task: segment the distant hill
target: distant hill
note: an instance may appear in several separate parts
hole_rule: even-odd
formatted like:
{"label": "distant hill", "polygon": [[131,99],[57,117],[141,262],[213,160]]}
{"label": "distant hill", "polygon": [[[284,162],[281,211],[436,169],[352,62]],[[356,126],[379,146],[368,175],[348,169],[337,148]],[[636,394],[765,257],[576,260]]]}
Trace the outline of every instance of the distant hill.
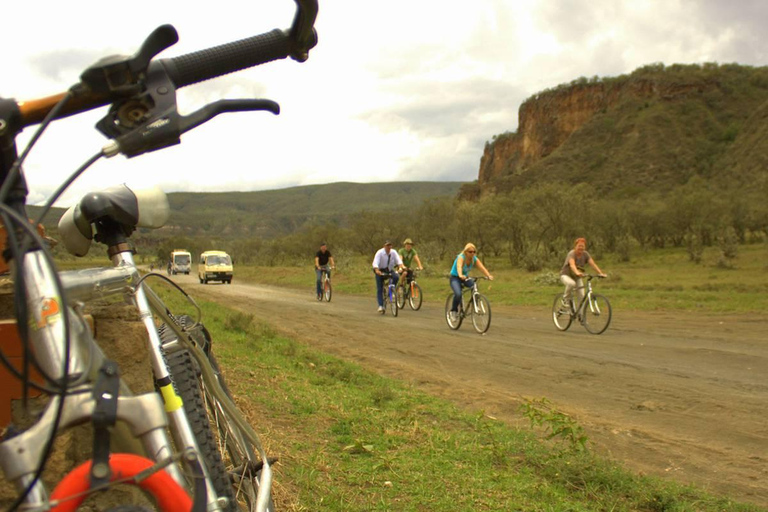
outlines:
{"label": "distant hill", "polygon": [[456,197],[462,182],[422,182],[358,183],[340,182],[330,184],[295,187],[277,190],[246,192],[200,193],[170,193],[171,217],[166,229],[187,236],[220,235],[257,236],[268,237],[286,234],[310,221],[345,225],[350,215],[364,210],[379,212],[405,211],[409,208],[418,207],[427,199],[439,197]]}
{"label": "distant hill", "polygon": [[768,67],[752,67],[735,64],[673,65],[653,64],[619,77],[581,79],[535,95],[520,105],[518,130],[494,136],[486,145],[480,164],[478,183],[464,188],[461,195],[468,197],[529,187],[538,183],[592,184],[603,194],[626,196],[652,190],[668,191],[696,175],[725,187],[768,186]]}
{"label": "distant hill", "polygon": [[[235,234],[245,236],[276,236],[286,234],[310,221],[316,220],[322,223],[346,224],[349,216],[364,210],[375,212],[405,211],[409,208],[418,207],[427,199],[442,197],[455,197],[463,182],[414,182],[360,183],[340,182],[330,184],[294,187],[284,189],[247,192],[219,192],[215,193],[173,192],[168,194],[171,211],[171,216],[165,227],[157,233],[161,235],[214,236]],[[53,208],[44,221],[47,230],[55,233],[57,224],[65,209]],[[27,206],[28,214],[33,218],[38,215],[41,207]]]}

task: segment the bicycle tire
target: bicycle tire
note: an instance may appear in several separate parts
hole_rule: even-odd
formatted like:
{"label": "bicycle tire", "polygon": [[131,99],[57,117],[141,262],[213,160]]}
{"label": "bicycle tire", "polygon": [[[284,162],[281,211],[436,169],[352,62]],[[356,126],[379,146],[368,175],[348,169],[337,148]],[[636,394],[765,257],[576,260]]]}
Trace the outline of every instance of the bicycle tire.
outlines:
{"label": "bicycle tire", "polygon": [[[187,350],[179,350],[171,353],[164,353],[168,368],[177,391],[183,402],[183,406],[215,490],[219,498],[224,497],[228,499],[231,504],[235,504],[235,495],[210,425],[204,399],[198,383],[199,375],[197,364]],[[229,512],[238,510],[229,505],[225,510]]]}
{"label": "bicycle tire", "polygon": [[410,306],[412,310],[417,311],[419,310],[422,304],[422,292],[420,287],[416,282],[411,283],[412,289],[408,296],[408,301]]}
{"label": "bicycle tire", "polygon": [[387,299],[390,311],[393,317],[397,317],[400,308],[397,303],[397,296],[396,287],[392,286],[388,286],[388,291],[387,295],[388,295]]}
{"label": "bicycle tire", "polygon": [[406,290],[405,286],[400,282],[396,288],[396,299],[397,305],[399,309],[404,309],[406,300]]}
{"label": "bicycle tire", "polygon": [[573,321],[573,317],[568,310],[568,308],[564,307],[562,303],[562,295],[559,294],[555,296],[552,308],[552,314],[553,322],[556,328],[561,331],[567,331]]}
{"label": "bicycle tire", "polygon": [[[260,472],[253,464],[245,464],[243,460],[260,461],[237,427],[227,420],[215,397],[206,390],[197,363],[187,350],[178,350],[165,355],[175,385],[184,403],[184,408],[205,461],[218,496],[228,498],[228,505],[222,509],[226,512],[235,512],[241,510],[251,510],[255,506]],[[210,348],[210,339],[204,327],[200,326],[189,334],[204,350],[224,392],[231,399],[232,395],[222,375],[217,361]],[[161,337],[165,341],[175,338],[175,333],[163,325]],[[251,475],[247,478],[236,478],[233,470],[239,467],[245,470]],[[194,322],[189,316],[183,316],[178,319],[183,326],[191,326]],[[271,495],[267,511],[275,511]]]}
{"label": "bicycle tire", "polygon": [[490,303],[486,297],[481,294],[478,294],[475,299],[475,305],[470,300],[470,312],[472,319],[473,326],[479,334],[483,334],[488,331],[491,323],[491,312]]}
{"label": "bicycle tire", "polygon": [[[461,309],[459,309],[459,313],[456,321],[454,322],[451,321],[450,314],[453,302],[454,295],[452,293],[447,296],[445,307],[445,318],[448,325],[452,330],[456,330],[460,327],[463,320],[463,316],[461,313]],[[458,307],[461,308],[461,305]]]}
{"label": "bicycle tire", "polygon": [[590,299],[586,301],[582,309],[582,322],[587,331],[596,335],[602,334],[609,326],[612,318],[612,311],[610,303],[605,296],[598,294],[593,294]]}
{"label": "bicycle tire", "polygon": [[327,302],[330,302],[332,297],[332,287],[331,283],[329,279],[324,280],[323,292],[323,296]]}

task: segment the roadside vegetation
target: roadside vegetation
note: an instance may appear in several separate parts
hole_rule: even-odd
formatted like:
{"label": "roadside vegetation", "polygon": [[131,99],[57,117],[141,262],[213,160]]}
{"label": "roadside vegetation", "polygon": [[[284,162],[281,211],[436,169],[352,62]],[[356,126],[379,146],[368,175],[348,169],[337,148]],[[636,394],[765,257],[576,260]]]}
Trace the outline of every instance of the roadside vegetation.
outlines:
{"label": "roadside vegetation", "polygon": [[[277,334],[273,328],[254,319],[251,315],[208,302],[202,304],[206,321],[215,341],[213,347],[240,406],[262,435],[268,451],[280,459],[276,466],[274,496],[279,509],[296,511],[427,510],[432,512],[464,510],[586,511],[756,511],[762,509],[711,495],[693,487],[684,486],[630,473],[614,462],[601,459],[591,452],[589,441],[575,420],[553,408],[546,399],[532,399],[520,408],[520,421],[513,425],[500,422],[479,410],[460,410],[453,404],[422,393],[410,383],[387,379]],[[169,303],[184,307],[173,293]]]}

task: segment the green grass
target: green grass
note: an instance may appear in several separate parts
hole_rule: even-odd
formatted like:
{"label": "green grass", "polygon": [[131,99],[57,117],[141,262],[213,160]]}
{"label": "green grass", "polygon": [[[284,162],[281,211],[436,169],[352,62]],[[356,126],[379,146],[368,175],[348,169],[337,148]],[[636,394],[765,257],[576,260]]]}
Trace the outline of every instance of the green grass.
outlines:
{"label": "green grass", "polygon": [[[719,248],[706,248],[700,264],[690,262],[685,248],[674,248],[644,252],[636,251],[630,262],[619,262],[615,255],[610,254],[598,259],[599,266],[609,275],[609,279],[594,282],[594,291],[606,295],[617,310],[678,310],[714,313],[764,313],[768,307],[768,249],[765,244],[740,245],[738,256],[733,262],[733,268],[718,267]],[[563,290],[557,279],[560,267],[553,267],[534,273],[510,267],[508,259],[487,259],[486,264],[496,279],[492,283],[482,282],[480,287],[493,303],[524,306],[550,307],[553,295]],[[288,267],[259,267],[237,266],[236,279],[248,282],[300,288],[314,288],[314,277],[311,260],[307,265]],[[351,261],[337,261],[339,268],[333,275],[334,290],[338,292],[374,296],[374,280],[370,270],[370,257],[357,257]],[[450,262],[429,262],[427,270],[418,278],[427,302],[442,302],[449,292],[448,281],[441,274],[447,274]]]}
{"label": "green grass", "polygon": [[[407,511],[507,510],[536,511],[756,511],[761,509],[709,495],[703,491],[629,473],[613,462],[602,460],[563,435],[544,442],[546,431],[513,427],[488,417],[481,411],[465,411],[448,402],[422,393],[409,384],[388,379],[279,335],[270,326],[256,322],[253,316],[211,303],[203,303],[206,324],[214,338],[213,348],[242,409],[263,436],[268,452],[281,458],[276,467],[274,494],[279,510],[378,511],[400,510]],[[571,420],[556,411],[536,416],[544,426],[578,428]],[[521,413],[522,426],[537,412],[529,408],[526,414]],[[170,302],[174,308],[180,304],[175,296]]]}

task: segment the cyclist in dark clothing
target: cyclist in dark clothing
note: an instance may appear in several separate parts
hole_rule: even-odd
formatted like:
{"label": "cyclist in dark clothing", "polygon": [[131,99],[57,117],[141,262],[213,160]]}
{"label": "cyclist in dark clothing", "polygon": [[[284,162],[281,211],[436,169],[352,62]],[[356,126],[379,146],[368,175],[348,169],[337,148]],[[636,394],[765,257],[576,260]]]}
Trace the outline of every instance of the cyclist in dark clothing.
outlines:
{"label": "cyclist in dark clothing", "polygon": [[315,257],[316,279],[316,290],[318,299],[322,298],[322,277],[323,267],[327,267],[326,271],[330,277],[330,270],[335,268],[335,264],[332,256],[330,252],[327,248],[327,244],[323,241]]}

